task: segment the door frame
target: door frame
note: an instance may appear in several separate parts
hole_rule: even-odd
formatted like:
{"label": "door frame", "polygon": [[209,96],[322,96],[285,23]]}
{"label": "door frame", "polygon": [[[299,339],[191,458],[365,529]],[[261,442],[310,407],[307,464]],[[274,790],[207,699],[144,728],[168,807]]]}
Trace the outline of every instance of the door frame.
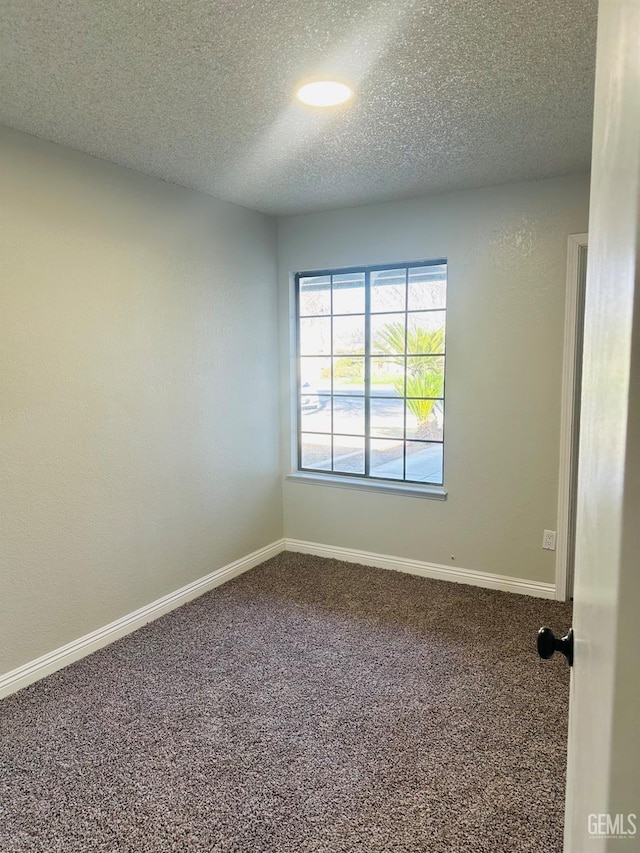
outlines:
{"label": "door frame", "polygon": [[575,512],[580,400],[584,314],[586,261],[588,233],[568,235],[567,244],[567,269],[565,303],[564,346],[562,376],[560,443],[555,581],[556,599],[567,602],[573,595],[575,540]]}

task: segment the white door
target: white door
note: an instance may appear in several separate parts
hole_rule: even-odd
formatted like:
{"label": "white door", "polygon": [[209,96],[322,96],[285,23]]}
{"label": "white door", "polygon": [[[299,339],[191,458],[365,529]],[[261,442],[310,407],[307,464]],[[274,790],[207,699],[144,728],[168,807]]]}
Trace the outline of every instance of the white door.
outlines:
{"label": "white door", "polygon": [[575,537],[578,461],[583,349],[584,311],[588,249],[588,233],[569,235],[567,243],[567,271],[561,420],[559,486],[557,528],[556,577],[556,598],[564,601],[573,599],[575,555]]}
{"label": "white door", "polygon": [[640,850],[640,280],[640,0],[600,0],[587,279],[576,542],[576,565],[574,600],[575,662],[572,670],[567,781],[565,853],[631,853]]}

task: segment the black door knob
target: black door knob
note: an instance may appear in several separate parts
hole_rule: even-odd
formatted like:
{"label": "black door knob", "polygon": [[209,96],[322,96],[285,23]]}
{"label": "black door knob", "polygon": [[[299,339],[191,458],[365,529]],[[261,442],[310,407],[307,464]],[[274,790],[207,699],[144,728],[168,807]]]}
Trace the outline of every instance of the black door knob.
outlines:
{"label": "black door knob", "polygon": [[537,635],[537,650],[541,658],[548,659],[552,657],[555,651],[560,652],[565,655],[571,667],[573,663],[573,648],[574,644],[573,629],[571,628],[565,637],[560,639],[556,638],[552,630],[547,627],[541,627]]}

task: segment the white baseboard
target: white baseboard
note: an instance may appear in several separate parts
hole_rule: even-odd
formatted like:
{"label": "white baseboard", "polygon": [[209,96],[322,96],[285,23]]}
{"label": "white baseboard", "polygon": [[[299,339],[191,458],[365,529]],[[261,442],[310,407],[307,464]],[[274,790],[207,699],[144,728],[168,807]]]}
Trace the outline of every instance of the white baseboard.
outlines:
{"label": "white baseboard", "polygon": [[11,694],[48,675],[84,657],[184,604],[282,552],[285,548],[285,540],[281,539],[227,565],[135,611],[124,616],[101,628],[75,640],[5,674],[0,676],[0,699]]}
{"label": "white baseboard", "polygon": [[286,538],[276,541],[197,580],[101,628],[0,676],[0,699],[86,656],[250,569],[286,550],[325,557],[437,579],[551,599],[555,598],[555,584],[528,580],[363,551]]}
{"label": "white baseboard", "polygon": [[332,558],[390,570],[399,571],[428,578],[448,581],[550,599],[555,599],[555,584],[529,580],[449,566],[352,549],[326,545],[287,538],[285,542],[285,550]]}

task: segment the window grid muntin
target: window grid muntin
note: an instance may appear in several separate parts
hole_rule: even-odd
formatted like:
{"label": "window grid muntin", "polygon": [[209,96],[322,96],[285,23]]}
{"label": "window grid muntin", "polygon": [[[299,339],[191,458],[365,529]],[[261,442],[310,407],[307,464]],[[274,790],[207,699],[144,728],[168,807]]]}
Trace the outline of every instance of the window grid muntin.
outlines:
{"label": "window grid muntin", "polygon": [[365,454],[364,477],[370,477],[371,451],[371,335],[371,284],[370,280],[371,270],[366,270],[365,275],[365,380],[364,386],[365,406]]}
{"label": "window grid muntin", "polygon": [[331,400],[331,469],[334,473],[335,467],[334,451],[335,445],[335,435],[334,431],[335,423],[334,405],[335,391],[334,373],[335,363],[333,351],[334,329],[334,314],[333,310],[334,302],[334,277],[331,273],[330,280],[330,310],[331,322],[330,339],[331,343],[330,356],[330,378]]}
{"label": "window grid muntin", "polygon": [[404,303],[404,355],[403,360],[404,364],[403,387],[403,399],[404,403],[403,412],[403,475],[402,479],[406,482],[406,470],[407,426],[407,407],[406,403],[407,397],[407,378],[408,356],[407,350],[408,344],[408,268],[405,268]]}
{"label": "window grid muntin", "polygon": [[[298,470],[395,482],[441,486],[444,482],[444,456],[446,353],[407,353],[408,319],[411,314],[441,312],[444,316],[444,326],[446,330],[446,290],[448,282],[446,258],[428,261],[408,263],[345,268],[338,270],[313,271],[297,273],[295,277],[297,382],[297,448]],[[403,468],[403,479],[370,474],[371,446],[370,408],[372,399],[386,399],[383,395],[371,394],[371,317],[404,313],[405,345],[404,359],[403,396],[404,407],[402,448]],[[330,358],[330,393],[316,391],[316,396],[329,399],[331,403],[331,434],[301,430],[301,416],[300,319],[327,318],[326,314],[300,315],[300,279],[330,277],[330,350],[329,355],[303,356],[307,358]],[[344,316],[363,316],[361,312],[333,314],[334,276],[343,276],[350,273],[364,275],[365,301],[365,354],[352,356],[356,358],[364,358],[364,394],[335,393],[335,358],[346,357],[333,352],[333,318]],[[334,400],[345,396],[364,397],[365,401],[365,473],[335,471],[335,437],[353,438],[358,436],[334,433]],[[404,312],[395,311],[371,312],[371,272],[404,269]],[[425,396],[407,396],[407,359],[416,358],[442,358],[442,395],[437,397]],[[407,400],[431,400],[442,403],[442,439],[407,438]],[[427,268],[444,267],[434,274],[434,278],[444,276],[445,294],[445,307],[409,309],[410,270]],[[407,444],[441,445],[441,481],[408,480],[406,475]],[[302,467],[302,438],[308,435],[331,436],[331,470]],[[393,440],[376,437],[378,441]],[[394,355],[381,357],[393,359]]]}

